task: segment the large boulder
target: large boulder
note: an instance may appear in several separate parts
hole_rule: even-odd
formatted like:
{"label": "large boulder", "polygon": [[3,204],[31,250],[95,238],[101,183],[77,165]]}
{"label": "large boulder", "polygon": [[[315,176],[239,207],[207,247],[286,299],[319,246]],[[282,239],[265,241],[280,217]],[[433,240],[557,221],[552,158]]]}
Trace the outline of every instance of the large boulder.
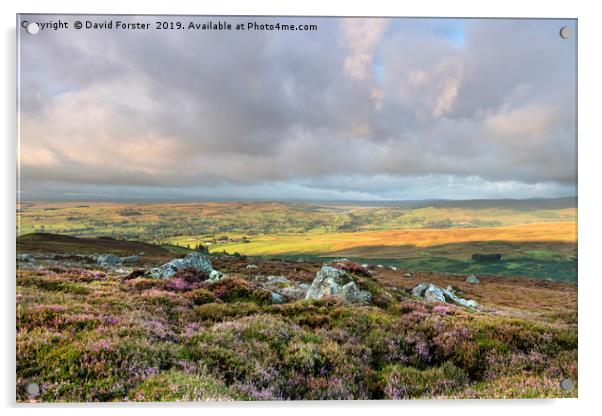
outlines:
{"label": "large boulder", "polygon": [[[205,273],[211,277],[211,274],[214,270],[211,262],[208,256],[199,252],[188,253],[184,258],[174,259],[158,267],[151,269],[148,274],[150,277],[159,278],[170,278],[174,276],[178,270],[189,268]],[[218,280],[220,276],[214,276],[215,280]]]}
{"label": "large boulder", "polygon": [[429,287],[430,285],[427,283],[420,283],[412,289],[412,295],[418,297],[424,297],[425,290],[426,291]]}
{"label": "large boulder", "polygon": [[320,299],[326,296],[337,296],[349,303],[369,303],[372,295],[368,292],[359,290],[356,285],[351,276],[343,270],[324,265],[317,273],[313,281],[306,294],[305,299],[309,300],[314,299]]}
{"label": "large boulder", "polygon": [[372,298],[370,292],[366,291],[361,291],[353,281],[348,283],[341,288],[340,294],[343,300],[348,303],[357,304],[369,304]]}
{"label": "large boulder", "polygon": [[445,295],[444,291],[440,288],[433,284],[430,284],[424,293],[424,299],[429,302],[440,302],[444,303],[446,302]]}

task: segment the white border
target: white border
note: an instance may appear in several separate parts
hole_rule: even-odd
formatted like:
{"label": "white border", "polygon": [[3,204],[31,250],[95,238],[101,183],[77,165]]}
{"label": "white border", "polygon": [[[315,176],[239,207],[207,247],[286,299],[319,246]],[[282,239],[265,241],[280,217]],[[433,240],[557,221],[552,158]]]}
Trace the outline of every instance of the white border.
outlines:
{"label": "white border", "polygon": [[[3,406],[9,408],[8,414],[41,412],[46,415],[82,414],[99,415],[109,411],[113,414],[140,413],[147,415],[184,414],[222,414],[243,412],[247,415],[329,413],[363,414],[373,411],[392,414],[409,413],[455,415],[469,413],[487,416],[530,413],[556,415],[600,413],[598,403],[601,369],[598,351],[602,345],[600,326],[601,265],[597,262],[602,211],[599,196],[600,136],[600,75],[602,71],[600,60],[601,16],[596,13],[595,2],[583,2],[550,0],[536,3],[523,0],[508,0],[495,2],[462,0],[421,0],[417,2],[398,2],[374,0],[360,2],[312,0],[289,2],[274,0],[230,1],[196,4],[189,0],[144,0],[105,0],[94,3],[71,0],[24,0],[9,5],[6,0],[0,3],[3,41],[2,89],[4,96],[1,102],[3,126],[2,151],[2,223],[0,263],[4,266],[2,296],[3,301],[1,357],[3,362],[0,389]],[[15,104],[15,16],[16,12],[29,13],[113,13],[150,14],[222,14],[386,16],[483,17],[551,17],[579,19],[579,310],[579,399],[547,400],[369,402],[306,402],[284,403],[185,404],[179,407],[154,405],[138,406],[115,404],[82,407],[78,405],[33,407],[15,404],[14,292],[16,135]]]}

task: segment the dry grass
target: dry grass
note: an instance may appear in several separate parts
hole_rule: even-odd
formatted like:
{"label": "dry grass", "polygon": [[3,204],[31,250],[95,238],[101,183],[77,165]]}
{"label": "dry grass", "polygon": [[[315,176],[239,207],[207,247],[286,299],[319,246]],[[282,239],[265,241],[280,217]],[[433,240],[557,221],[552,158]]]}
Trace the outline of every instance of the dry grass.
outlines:
{"label": "dry grass", "polygon": [[550,242],[577,243],[577,230],[575,222],[558,222],[517,225],[502,227],[480,228],[422,229],[394,230],[347,233],[322,233],[302,235],[279,234],[254,237],[250,243],[241,243],[220,245],[219,249],[251,255],[299,253],[320,254],[331,253],[361,247],[401,247],[408,246],[422,248],[457,243],[498,241],[509,242]]}

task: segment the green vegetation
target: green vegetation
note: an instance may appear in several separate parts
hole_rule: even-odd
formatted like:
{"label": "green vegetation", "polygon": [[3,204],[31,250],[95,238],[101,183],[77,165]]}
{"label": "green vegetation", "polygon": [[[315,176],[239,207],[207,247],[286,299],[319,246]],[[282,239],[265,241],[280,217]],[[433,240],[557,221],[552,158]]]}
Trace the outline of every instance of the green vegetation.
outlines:
{"label": "green vegetation", "polygon": [[[576,295],[575,286],[539,286],[508,282],[519,293],[530,293],[529,298],[514,297],[515,307],[505,307],[504,293],[513,292],[508,285],[504,291],[495,282],[482,282],[484,312],[475,312],[452,306],[438,307],[410,298],[399,285],[392,295],[391,283],[355,276],[360,284],[370,284],[374,293],[388,294],[389,300],[380,306],[350,307],[333,298],[273,305],[242,275],[233,272],[233,278],[196,289],[175,286],[161,280],[140,278],[124,281],[103,271],[59,268],[17,271],[17,400],[31,401],[24,388],[33,380],[41,386],[40,401],[188,400],[391,399],[443,397],[576,397],[578,390],[562,391],[557,384],[565,376],[577,381],[577,338],[575,298],[557,295],[560,290]],[[558,302],[550,313],[537,302]],[[231,267],[241,262],[235,258],[223,258]],[[279,264],[290,271],[296,263]],[[488,308],[505,311],[501,313],[486,312]]]}
{"label": "green vegetation", "polygon": [[[325,258],[346,257],[363,263],[391,265],[415,270],[521,276],[576,282],[576,201],[567,197],[550,200],[503,201],[438,201],[426,203],[402,203],[386,205],[264,202],[222,202],[154,204],[80,203],[23,203],[18,212],[18,249],[25,252],[36,250],[35,235],[26,234],[34,231],[92,238],[111,237],[160,244],[165,251],[154,256],[178,255],[200,249],[216,253],[240,254],[253,256],[291,258]],[[470,260],[473,253],[501,253],[504,261],[493,264],[476,264]],[[105,238],[106,245],[96,244],[81,252],[115,252],[120,250],[115,242]],[[67,240],[62,248],[55,242],[58,252],[79,250]]]}
{"label": "green vegetation", "polygon": [[21,235],[36,232],[56,233],[84,237],[110,236],[115,238],[153,242],[162,242],[173,237],[188,236],[198,237],[188,243],[204,242],[217,243],[220,237],[229,236],[242,241],[244,236],[267,235],[281,233],[329,233],[430,228],[477,228],[548,222],[572,221],[576,220],[576,207],[573,200],[552,206],[546,199],[527,207],[522,204],[500,203],[497,207],[476,202],[472,204],[466,202],[453,205],[438,203],[418,205],[398,204],[390,206],[369,206],[358,204],[329,204],[269,202],[262,203],[246,202],[220,202],[153,204],[82,203],[22,203],[18,211],[17,234]]}
{"label": "green vegetation", "polygon": [[[248,203],[222,202],[187,204],[32,203],[19,206],[17,253],[62,253],[56,260],[34,261],[24,256],[17,271],[17,401],[113,401],[366,399],[546,397],[576,397],[577,389],[562,391],[558,383],[563,378],[577,379],[577,277],[575,200],[440,202],[386,206],[354,204]],[[351,273],[359,289],[371,292],[370,306],[349,306],[336,298],[273,304],[271,292],[257,284],[256,276],[287,276],[289,282],[310,284],[321,264],[328,260]],[[210,252],[214,267],[230,277],[209,284],[208,274],[191,269],[180,270],[172,279],[145,278],[141,269],[131,276],[98,266],[93,259],[80,256],[101,253],[138,257],[136,267],[145,270],[192,251]],[[412,299],[410,290],[420,282],[431,282],[441,287],[452,285],[481,306],[476,311]],[[501,261],[477,262],[470,259],[473,253],[500,253]],[[32,399],[25,390],[30,381],[40,384],[41,396]],[[481,284],[466,284],[465,273],[478,273]],[[353,262],[333,261],[342,257],[371,265],[371,271]]]}

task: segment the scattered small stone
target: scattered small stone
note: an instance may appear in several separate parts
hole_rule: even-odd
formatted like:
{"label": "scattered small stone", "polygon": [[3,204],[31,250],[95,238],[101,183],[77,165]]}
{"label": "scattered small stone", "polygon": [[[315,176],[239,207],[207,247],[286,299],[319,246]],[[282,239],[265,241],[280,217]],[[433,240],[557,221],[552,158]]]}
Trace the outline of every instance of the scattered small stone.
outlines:
{"label": "scattered small stone", "polygon": [[208,281],[211,282],[219,281],[225,277],[225,274],[217,270],[212,270],[209,274],[209,276]]}
{"label": "scattered small stone", "polygon": [[467,277],[466,282],[472,284],[476,284],[480,283],[480,280],[473,274],[472,274]]}
{"label": "scattered small stone", "polygon": [[21,253],[18,255],[18,259],[21,261],[26,262],[30,262],[34,261],[34,257],[32,254],[26,253]]}
{"label": "scattered small stone", "polygon": [[458,296],[451,286],[446,289],[442,289],[431,283],[421,283],[412,289],[412,296],[420,297],[429,302],[454,303],[468,308],[475,309],[478,305],[477,301],[463,299]]}
{"label": "scattered small stone", "polygon": [[283,276],[273,276],[271,275],[266,277],[267,282],[272,284],[277,283],[289,283],[289,281],[287,277]]}
{"label": "scattered small stone", "polygon": [[412,278],[414,275],[410,272],[406,273],[403,276],[407,278]]}
{"label": "scattered small stone", "polygon": [[390,269],[394,271],[397,271],[397,267],[395,266],[389,266]]}
{"label": "scattered small stone", "polygon": [[246,267],[246,269],[254,269],[258,268],[258,266],[254,264],[248,264]]}

